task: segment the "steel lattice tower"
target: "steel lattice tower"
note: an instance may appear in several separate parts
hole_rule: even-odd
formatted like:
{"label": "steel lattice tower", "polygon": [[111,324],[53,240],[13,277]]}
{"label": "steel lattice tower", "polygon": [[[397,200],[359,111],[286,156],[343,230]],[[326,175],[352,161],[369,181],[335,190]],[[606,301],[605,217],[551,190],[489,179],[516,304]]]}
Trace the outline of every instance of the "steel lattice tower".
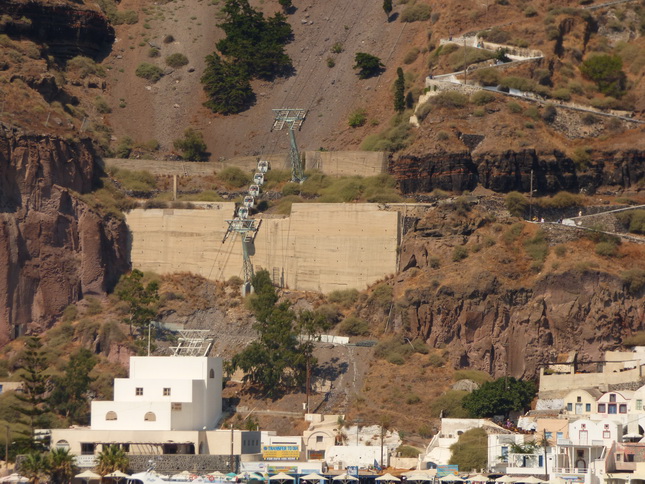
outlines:
{"label": "steel lattice tower", "polygon": [[283,108],[281,109],[273,109],[274,115],[274,122],[272,130],[281,130],[286,127],[289,129],[290,145],[290,151],[289,155],[291,166],[293,182],[301,183],[304,179],[304,168],[297,145],[295,135],[295,129],[299,130],[306,116],[306,109]]}

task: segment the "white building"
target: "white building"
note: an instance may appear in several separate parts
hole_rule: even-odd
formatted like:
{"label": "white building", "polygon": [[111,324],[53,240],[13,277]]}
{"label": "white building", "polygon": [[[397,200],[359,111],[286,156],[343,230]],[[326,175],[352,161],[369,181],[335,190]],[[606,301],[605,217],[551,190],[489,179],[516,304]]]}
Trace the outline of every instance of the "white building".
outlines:
{"label": "white building", "polygon": [[118,445],[131,455],[195,454],[259,456],[261,445],[260,432],[244,431],[216,430],[222,414],[222,358],[199,356],[164,356],[160,357],[131,357],[129,378],[114,379],[114,401],[93,401],[91,407],[91,424],[90,428],[51,429],[52,446],[69,449],[72,454],[88,457],[78,459],[78,466],[91,468],[94,464],[93,456],[109,445]]}
{"label": "white building", "polygon": [[222,358],[202,357],[130,357],[130,378],[118,378],[114,380],[114,401],[91,401],[91,430],[210,430],[215,428],[221,416],[222,410]]}

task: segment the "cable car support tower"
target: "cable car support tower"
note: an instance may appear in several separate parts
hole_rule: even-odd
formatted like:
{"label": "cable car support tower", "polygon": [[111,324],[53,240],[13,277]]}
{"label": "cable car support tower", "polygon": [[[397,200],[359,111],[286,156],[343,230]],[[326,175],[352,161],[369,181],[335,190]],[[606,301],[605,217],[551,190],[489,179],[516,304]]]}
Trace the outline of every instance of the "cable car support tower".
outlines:
{"label": "cable car support tower", "polygon": [[273,109],[274,115],[274,123],[271,131],[276,130],[280,131],[286,127],[289,129],[290,145],[290,149],[289,156],[291,164],[292,176],[292,182],[301,183],[305,178],[303,165],[297,145],[295,135],[295,129],[299,130],[306,116],[307,109],[283,108],[281,109]]}

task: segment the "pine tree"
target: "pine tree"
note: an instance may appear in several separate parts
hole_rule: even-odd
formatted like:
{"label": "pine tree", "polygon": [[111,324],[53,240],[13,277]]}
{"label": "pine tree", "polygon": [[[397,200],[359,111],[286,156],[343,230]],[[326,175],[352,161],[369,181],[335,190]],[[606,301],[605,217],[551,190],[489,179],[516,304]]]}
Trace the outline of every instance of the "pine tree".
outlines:
{"label": "pine tree", "polygon": [[47,395],[51,386],[49,378],[45,373],[48,366],[42,350],[42,344],[38,336],[32,336],[26,340],[24,353],[21,359],[23,384],[21,392],[16,392],[15,397],[21,404],[13,408],[25,418],[23,422],[29,429],[28,437],[33,449],[39,448],[35,441],[35,428],[47,427],[47,421],[45,417],[49,411]]}
{"label": "pine tree", "polygon": [[243,66],[237,63],[224,61],[218,54],[214,53],[206,57],[206,67],[201,81],[209,99],[204,105],[214,112],[225,114],[233,114],[241,112],[249,106],[255,98],[251,86],[249,77]]}
{"label": "pine tree", "polygon": [[395,111],[399,112],[403,112],[405,109],[405,81],[403,71],[400,67],[397,70],[397,79],[395,82],[394,105]]}
{"label": "pine tree", "polygon": [[385,12],[389,19],[389,16],[393,8],[392,1],[393,0],[383,0],[383,8]]}
{"label": "pine tree", "polygon": [[70,419],[73,423],[85,425],[89,423],[89,400],[87,394],[90,388],[90,384],[96,379],[90,376],[90,373],[96,364],[96,357],[87,348],[81,348],[71,356],[69,361],[65,368],[65,374],[61,377],[55,380],[55,388],[51,395],[50,400],[53,409],[65,417]]}

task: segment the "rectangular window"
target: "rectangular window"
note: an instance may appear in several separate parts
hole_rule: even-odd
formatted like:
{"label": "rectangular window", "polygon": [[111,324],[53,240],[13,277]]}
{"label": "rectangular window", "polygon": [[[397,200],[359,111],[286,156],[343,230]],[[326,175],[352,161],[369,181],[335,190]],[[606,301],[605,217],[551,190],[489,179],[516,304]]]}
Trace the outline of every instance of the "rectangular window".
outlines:
{"label": "rectangular window", "polygon": [[170,396],[171,394],[171,389],[169,388],[163,388],[163,396]]}
{"label": "rectangular window", "polygon": [[557,432],[556,434],[556,438],[558,439],[562,439],[564,434],[562,433],[564,432]]}
{"label": "rectangular window", "polygon": [[586,404],[585,405],[585,411],[587,412],[591,412],[591,405],[592,404],[588,403]]}
{"label": "rectangular window", "polygon": [[622,455],[620,454],[616,454],[616,461],[619,462],[621,461]]}
{"label": "rectangular window", "polygon": [[617,408],[616,404],[614,404],[610,403],[608,406],[608,414],[616,414],[617,412]]}
{"label": "rectangular window", "polygon": [[545,432],[545,438],[546,440],[550,440],[552,437],[552,432],[547,432],[549,431]]}
{"label": "rectangular window", "polygon": [[634,462],[634,454],[626,454],[625,457],[624,461],[627,462]]}
{"label": "rectangular window", "polygon": [[182,403],[172,403],[171,406],[171,410],[176,411],[181,411],[182,409]]}
{"label": "rectangular window", "polygon": [[573,404],[571,403],[567,403],[567,411],[572,411],[573,409]]}
{"label": "rectangular window", "polygon": [[581,396],[578,396],[577,398],[577,402],[580,403],[581,401]]}
{"label": "rectangular window", "polygon": [[624,414],[628,413],[627,412],[627,405],[625,404],[620,404],[619,407],[619,413]]}
{"label": "rectangular window", "polygon": [[94,455],[95,448],[95,444],[93,443],[81,443],[81,454],[84,455]]}
{"label": "rectangular window", "polygon": [[604,404],[598,404],[598,413],[605,413],[606,411],[606,405]]}
{"label": "rectangular window", "polygon": [[323,441],[323,436],[319,435],[320,436],[316,436],[316,442],[318,443],[322,443]]}
{"label": "rectangular window", "polygon": [[643,409],[642,400],[643,399],[637,399],[636,402],[636,410],[641,410]]}
{"label": "rectangular window", "polygon": [[610,401],[611,403],[615,403],[616,401],[616,395],[614,394],[610,394]]}
{"label": "rectangular window", "polygon": [[141,387],[136,387],[135,392],[136,396],[143,396],[143,388]]}
{"label": "rectangular window", "polygon": [[603,431],[603,439],[610,439],[611,437],[611,435],[609,431]]}

